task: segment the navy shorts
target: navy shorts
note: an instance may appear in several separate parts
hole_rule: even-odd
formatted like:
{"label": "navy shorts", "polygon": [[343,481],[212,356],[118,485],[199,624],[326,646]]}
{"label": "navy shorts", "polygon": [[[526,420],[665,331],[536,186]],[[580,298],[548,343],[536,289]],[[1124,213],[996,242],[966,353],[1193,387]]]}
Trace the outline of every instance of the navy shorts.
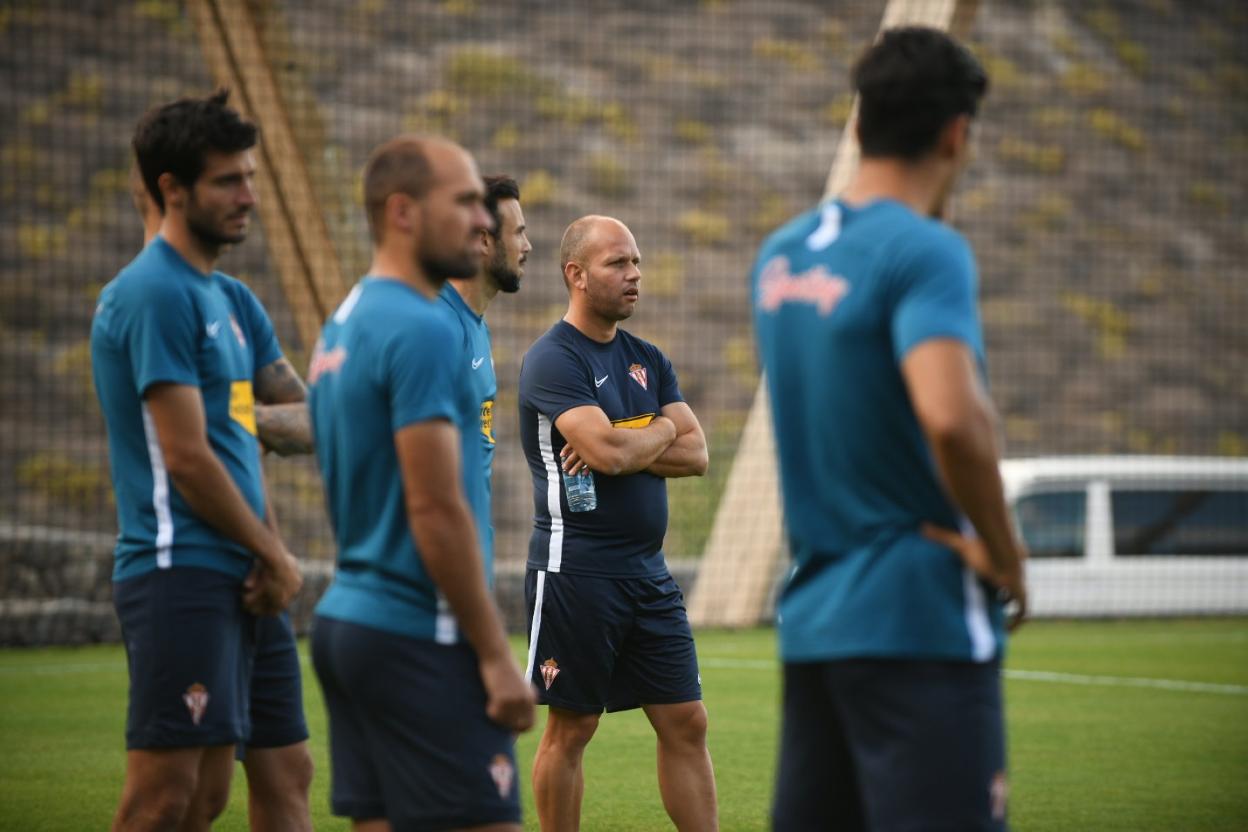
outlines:
{"label": "navy shorts", "polygon": [[701,700],[702,694],[696,652],[681,590],[670,573],[656,578],[614,579],[528,569],[525,590],[530,627],[527,675],[538,688],[541,703],[582,713],[614,712],[651,704],[669,704]]}
{"label": "navy shorts", "polygon": [[485,716],[486,694],[480,678],[476,655],[467,644],[444,645],[319,616],[315,617],[312,635],[312,657],[328,711],[331,770],[331,806],[334,814],[360,820],[386,818],[395,830],[441,830],[497,823],[520,823],[521,812],[512,733]]}
{"label": "navy shorts", "polygon": [[299,658],[295,636],[288,611],[278,615],[255,618],[255,647],[250,692],[250,719],[252,728],[250,740],[239,746],[236,755],[242,761],[247,749],[279,748],[304,741],[309,737],[304,712]]}
{"label": "navy shorts", "polygon": [[127,749],[201,747],[247,742],[251,732],[249,694],[254,647],[254,619],[242,609],[241,579],[211,569],[180,567],[155,570],[114,584],[114,600],[127,653],[130,683],[126,736]]}
{"label": "navy shorts", "polygon": [[869,659],[784,664],[784,711],[772,827],[779,832],[825,829],[895,832],[902,830],[1004,830],[1007,786],[999,663]]}

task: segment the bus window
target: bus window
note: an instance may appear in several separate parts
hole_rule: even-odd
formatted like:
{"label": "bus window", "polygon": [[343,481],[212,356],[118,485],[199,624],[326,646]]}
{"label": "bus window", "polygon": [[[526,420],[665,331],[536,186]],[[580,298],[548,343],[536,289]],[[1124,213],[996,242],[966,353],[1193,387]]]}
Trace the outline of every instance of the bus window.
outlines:
{"label": "bus window", "polygon": [[1248,556],[1248,491],[1156,489],[1116,491],[1112,496],[1115,550],[1118,556]]}
{"label": "bus window", "polygon": [[1015,515],[1022,535],[1032,558],[1078,558],[1084,556],[1084,534],[1086,507],[1086,497],[1083,491],[1028,494],[1018,499],[1015,505]]}

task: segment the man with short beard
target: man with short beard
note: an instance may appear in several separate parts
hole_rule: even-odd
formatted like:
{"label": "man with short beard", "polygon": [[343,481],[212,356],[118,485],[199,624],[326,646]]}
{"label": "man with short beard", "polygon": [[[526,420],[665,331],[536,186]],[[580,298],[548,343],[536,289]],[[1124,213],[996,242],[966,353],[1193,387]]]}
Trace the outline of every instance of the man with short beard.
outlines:
{"label": "man with short beard", "polygon": [[[604,713],[641,707],[657,736],[658,785],[666,811],[679,832],[711,832],[717,828],[716,788],[706,740],[707,721],[695,648],[681,590],[668,569],[662,550],[668,515],[666,478],[704,475],[708,465],[706,441],[697,418],[683,398],[672,364],[658,348],[618,327],[631,316],[640,297],[641,255],[631,231],[617,219],[592,214],[570,224],[560,244],[560,261],[570,301],[565,316],[534,343],[525,356],[519,379],[520,433],[533,480],[535,509],[525,585],[530,627],[527,674],[550,711],[533,766],[534,797],[543,832],[579,830],[584,781],[582,757]],[[591,481],[595,498],[585,499]]]}
{"label": "man with short beard", "polygon": [[[469,379],[480,407],[480,429],[484,467],[483,471],[486,499],[490,499],[493,459],[496,442],[493,427],[493,412],[497,391],[489,328],[484,319],[487,306],[499,292],[510,294],[518,292],[528,255],[532,247],[527,237],[518,184],[509,176],[488,176],[484,178],[485,190],[484,206],[494,222],[493,229],[480,231],[478,240],[483,262],[474,276],[466,278],[450,278],[440,292],[440,298],[448,309],[455,324],[462,331],[467,363],[463,370]],[[493,527],[491,523],[482,542],[483,551],[493,553]],[[491,517],[488,501],[484,516]]]}
{"label": "man with short beard", "polygon": [[520,832],[520,806],[514,759],[514,733],[531,727],[534,716],[533,693],[511,655],[502,620],[487,588],[491,554],[478,545],[489,524],[482,466],[479,401],[465,374],[463,339],[437,297],[447,279],[473,276],[481,265],[480,235],[492,227],[475,162],[461,147],[443,139],[403,135],[376,148],[364,171],[364,197],[375,248],[371,267],[325,324],[308,373],[315,445],[338,549],[336,577],[317,607],[312,637],[313,660],[329,714],[333,812],[352,819],[356,830],[461,829]]}
{"label": "man with short beard", "polygon": [[[113,829],[204,829],[225,808],[236,743],[253,741],[250,694],[258,616],[277,615],[287,606],[301,584],[298,566],[278,534],[262,475],[253,401],[298,378],[283,358],[267,314],[246,285],[213,269],[224,247],[244,241],[255,199],[253,153],[258,130],[226,105],[226,91],[201,99],[183,99],[150,111],[139,123],[132,143],[141,177],[161,219],[158,236],[102,290],[92,324],[91,345],[95,385],[107,427],[120,530],[115,553],[114,599],[127,651],[130,680],[126,778]],[[278,745],[303,743],[307,735],[298,701]],[[298,698],[298,665],[292,638],[286,644]]]}

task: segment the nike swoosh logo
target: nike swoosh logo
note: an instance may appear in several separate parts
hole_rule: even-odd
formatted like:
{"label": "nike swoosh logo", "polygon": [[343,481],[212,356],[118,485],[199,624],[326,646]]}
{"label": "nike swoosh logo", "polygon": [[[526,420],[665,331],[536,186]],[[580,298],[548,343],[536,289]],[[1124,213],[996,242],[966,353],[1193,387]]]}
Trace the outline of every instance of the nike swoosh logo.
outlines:
{"label": "nike swoosh logo", "polygon": [[221,321],[217,321],[206,325],[206,332],[209,338],[215,339],[217,337],[221,327]]}
{"label": "nike swoosh logo", "polygon": [[604,382],[609,378],[609,374],[604,376],[600,379],[595,377],[594,382],[596,387],[601,387]]}
{"label": "nike swoosh logo", "polygon": [[478,357],[471,360],[471,365],[474,370],[480,367],[484,361],[484,357]]}

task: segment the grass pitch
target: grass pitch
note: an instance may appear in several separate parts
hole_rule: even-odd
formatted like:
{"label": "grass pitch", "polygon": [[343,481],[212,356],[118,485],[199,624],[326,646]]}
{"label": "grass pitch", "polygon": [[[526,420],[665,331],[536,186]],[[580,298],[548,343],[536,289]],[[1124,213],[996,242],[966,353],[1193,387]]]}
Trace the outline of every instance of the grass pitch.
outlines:
{"label": "grass pitch", "polygon": [[[1170,621],[1029,623],[1012,642],[1007,669],[1006,693],[1012,787],[1011,821],[1016,830],[1244,830],[1248,822],[1248,618]],[[0,829],[70,830],[107,828],[122,783],[126,669],[120,646],[0,652]],[[776,747],[779,690],[773,631],[700,632],[698,640],[720,799],[721,826],[725,830],[766,830]],[[583,829],[625,832],[670,829],[656,789],[653,734],[640,711],[606,716],[587,754]],[[311,668],[305,665],[305,697],[317,767],[311,802],[317,830],[346,830],[347,822],[329,816],[325,713]],[[245,784],[240,767],[228,810],[216,825],[221,830],[246,830]],[[537,829],[527,780],[539,727],[518,743],[527,829]]]}

